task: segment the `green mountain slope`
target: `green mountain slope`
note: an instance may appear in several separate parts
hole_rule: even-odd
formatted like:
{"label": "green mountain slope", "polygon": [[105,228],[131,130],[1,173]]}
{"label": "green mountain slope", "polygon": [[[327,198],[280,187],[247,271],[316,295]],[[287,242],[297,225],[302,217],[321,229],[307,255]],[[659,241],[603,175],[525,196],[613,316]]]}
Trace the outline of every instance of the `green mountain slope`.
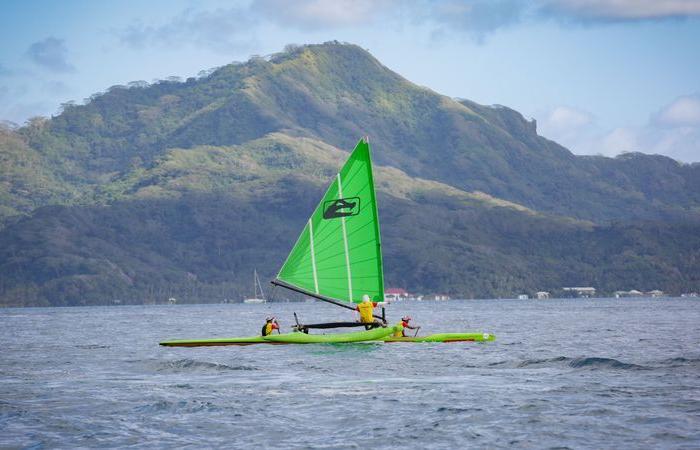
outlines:
{"label": "green mountain slope", "polygon": [[182,83],[167,81],[148,86],[114,87],[85,105],[71,106],[40,129],[31,126],[20,131],[31,146],[46,156],[53,166],[59,167],[64,179],[79,185],[100,184],[139,165],[148,165],[172,147],[187,148],[197,145],[225,146],[239,144],[275,131],[315,138],[341,149],[351,148],[360,135],[369,135],[378,150],[377,163],[402,168],[408,175],[439,181],[469,191],[477,190],[542,211],[597,221],[624,219],[686,218],[698,214],[700,165],[683,165],[664,157],[647,158],[631,156],[617,159],[577,157],[562,147],[537,135],[535,123],[527,121],[518,113],[505,107],[488,107],[464,100],[459,102],[413,84],[387,69],[359,46],[332,44],[305,46],[267,59],[257,58],[243,64],[225,66],[200,79],[191,78]]}
{"label": "green mountain slope", "polygon": [[618,158],[580,157],[537,135],[535,124],[511,109],[453,100],[407,82],[357,46],[331,43],[304,47],[263,59],[225,66],[197,79],[113,87],[82,105],[67,106],[61,115],[0,134],[0,304],[81,304],[160,301],[172,296],[189,301],[216,301],[244,296],[254,267],[266,277],[274,275],[326,185],[360,136],[370,135],[376,163],[387,283],[417,291],[442,292],[469,297],[513,295],[521,291],[555,290],[565,285],[593,285],[605,291],[620,289],[661,289],[675,293],[700,289],[700,165],[684,165],[664,157],[629,153]]}
{"label": "green mountain slope", "polygon": [[[0,297],[7,304],[45,304],[58,305],[158,301],[174,296],[183,301],[218,301],[245,296],[253,266],[266,277],[274,275],[328,182],[342,162],[345,153],[316,140],[273,134],[240,146],[219,147],[201,146],[186,150],[172,149],[150,169],[133,173],[104,187],[95,195],[110,197],[110,206],[41,207],[32,216],[13,223],[0,233],[0,271],[4,274]],[[467,297],[504,296],[524,290],[554,289],[568,284],[593,284],[604,289],[616,289],[621,281],[640,289],[686,290],[698,282],[697,262],[689,261],[687,247],[700,248],[700,226],[623,226],[601,227],[568,218],[547,215],[480,193],[469,193],[441,183],[410,177],[398,169],[380,166],[376,170],[384,244],[387,283],[427,292],[446,292]]]}

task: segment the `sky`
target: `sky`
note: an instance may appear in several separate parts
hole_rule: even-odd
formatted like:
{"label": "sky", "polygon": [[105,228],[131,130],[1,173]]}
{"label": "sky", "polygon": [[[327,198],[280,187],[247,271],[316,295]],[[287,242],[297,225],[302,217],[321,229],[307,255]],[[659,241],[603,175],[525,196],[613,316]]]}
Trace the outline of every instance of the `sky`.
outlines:
{"label": "sky", "polygon": [[469,99],[480,103],[506,105],[537,121],[539,134],[562,144],[577,154],[599,154],[610,156],[632,151],[666,155],[683,162],[700,162],[700,0],[383,0],[252,0],[228,2],[216,0],[82,1],[5,1],[0,6],[0,120],[21,124],[34,115],[56,115],[62,102],[83,100],[112,86],[138,80],[151,81],[172,76],[189,77],[209,68],[281,51],[286,44],[320,43],[333,40],[354,43],[370,51],[383,64],[413,82],[452,97]]}

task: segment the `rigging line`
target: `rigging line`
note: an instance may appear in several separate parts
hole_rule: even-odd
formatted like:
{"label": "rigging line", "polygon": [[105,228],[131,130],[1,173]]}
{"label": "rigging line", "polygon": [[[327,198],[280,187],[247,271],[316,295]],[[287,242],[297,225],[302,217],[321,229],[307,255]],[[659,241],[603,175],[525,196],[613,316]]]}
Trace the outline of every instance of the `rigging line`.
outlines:
{"label": "rigging line", "polygon": [[[341,217],[342,229],[346,264],[347,268],[348,288],[349,295],[347,300],[352,301],[352,278],[351,271],[347,238],[345,219],[345,217]],[[339,197],[342,198],[342,187],[340,173],[337,176],[338,189]]]}

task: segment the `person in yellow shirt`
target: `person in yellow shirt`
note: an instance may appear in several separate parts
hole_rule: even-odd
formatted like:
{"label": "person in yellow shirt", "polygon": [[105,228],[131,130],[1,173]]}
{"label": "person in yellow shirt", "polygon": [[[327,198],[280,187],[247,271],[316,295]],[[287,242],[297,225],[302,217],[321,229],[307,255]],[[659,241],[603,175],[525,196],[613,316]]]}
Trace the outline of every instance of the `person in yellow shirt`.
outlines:
{"label": "person in yellow shirt", "polygon": [[365,328],[369,330],[380,326],[385,327],[388,325],[384,322],[374,318],[374,308],[380,305],[385,306],[387,302],[371,302],[369,296],[365,294],[362,298],[362,302],[355,307],[356,311],[358,311],[360,316],[359,321],[360,323],[365,324]]}
{"label": "person in yellow shirt", "polygon": [[279,325],[275,317],[268,317],[267,316],[265,325],[263,325],[262,330],[262,337],[267,336],[272,334],[273,330],[277,330],[278,334],[280,333],[279,326]]}
{"label": "person in yellow shirt", "polygon": [[422,327],[418,326],[413,326],[409,323],[412,320],[410,316],[404,316],[401,320],[402,329],[394,332],[393,337],[407,337],[405,331],[408,329],[412,330],[416,330],[416,336],[418,331]]}

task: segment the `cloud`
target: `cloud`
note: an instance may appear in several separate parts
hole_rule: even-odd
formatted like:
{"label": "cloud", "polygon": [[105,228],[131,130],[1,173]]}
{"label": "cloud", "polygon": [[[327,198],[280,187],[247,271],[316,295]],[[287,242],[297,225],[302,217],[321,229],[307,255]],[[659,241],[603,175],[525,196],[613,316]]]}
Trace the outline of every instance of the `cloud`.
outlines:
{"label": "cloud", "polygon": [[519,23],[531,5],[523,0],[421,0],[414,2],[402,2],[398,0],[300,0],[296,1],[280,0],[253,0],[248,6],[213,10],[187,9],[160,25],[138,23],[118,32],[122,42],[133,48],[141,48],[148,45],[172,46],[189,44],[224,52],[252,48],[255,43],[254,35],[258,27],[267,23],[309,31],[384,25],[426,25],[436,36],[448,31],[459,31],[480,43],[491,32]]}
{"label": "cloud", "polygon": [[652,117],[652,121],[656,124],[667,127],[700,127],[700,94],[692,94],[694,95],[681,96],[668,105],[664,107]]}
{"label": "cloud", "polygon": [[599,144],[599,153],[613,156],[621,153],[638,151],[648,153],[650,152],[640,147],[642,147],[639,141],[639,131],[633,128],[628,128],[623,127],[619,128],[616,128],[602,136]]}
{"label": "cloud", "polygon": [[568,106],[558,106],[542,114],[543,118],[538,121],[538,127],[541,134],[567,147],[572,149],[577,153],[584,153],[589,150],[587,145],[582,143],[593,141],[600,132],[596,125],[594,116],[589,112],[576,108]]}
{"label": "cloud", "polygon": [[591,23],[600,22],[618,22],[651,21],[696,18],[700,18],[700,1],[696,0],[541,0],[540,9],[541,13],[561,19]]}
{"label": "cloud", "polygon": [[238,8],[218,9],[210,11],[200,11],[189,8],[174,17],[164,24],[159,26],[148,26],[141,24],[132,25],[119,33],[122,41],[133,48],[140,48],[150,45],[158,45],[170,47],[175,47],[181,45],[191,45],[208,48],[218,52],[226,53],[252,47],[254,43],[251,31],[257,20],[245,9]]}
{"label": "cloud", "polygon": [[538,122],[541,134],[560,143],[577,154],[600,154],[608,156],[615,156],[624,152],[640,152],[650,154],[662,154],[683,162],[700,162],[700,94],[692,94],[679,97],[652,114],[648,122],[639,126],[604,129],[598,125],[593,115],[585,111],[567,106],[559,106],[545,113]]}
{"label": "cloud", "polygon": [[416,16],[425,15],[437,26],[467,33],[478,42],[482,42],[486,35],[499,29],[514,25],[521,21],[528,7],[527,3],[520,0],[449,0],[423,3],[419,4],[422,11],[415,11]]}
{"label": "cloud", "polygon": [[33,62],[42,67],[55,72],[72,72],[76,69],[67,60],[68,51],[64,40],[53,37],[49,37],[41,41],[36,42],[30,45],[27,51],[27,54]]}
{"label": "cloud", "polygon": [[590,124],[593,122],[593,118],[592,114],[579,109],[566,106],[558,106],[552,110],[547,118],[547,121],[550,126],[557,129],[568,128],[574,127],[575,128],[579,128]]}
{"label": "cloud", "polygon": [[0,77],[4,77],[13,75],[15,73],[14,72],[2,64],[0,62]]}
{"label": "cloud", "polygon": [[251,7],[252,11],[280,25],[297,27],[303,30],[310,29],[318,29],[339,28],[351,26],[361,26],[373,22],[377,15],[385,11],[396,2],[389,0],[336,0],[332,1],[322,0],[299,0],[294,2],[286,0],[255,0]]}

